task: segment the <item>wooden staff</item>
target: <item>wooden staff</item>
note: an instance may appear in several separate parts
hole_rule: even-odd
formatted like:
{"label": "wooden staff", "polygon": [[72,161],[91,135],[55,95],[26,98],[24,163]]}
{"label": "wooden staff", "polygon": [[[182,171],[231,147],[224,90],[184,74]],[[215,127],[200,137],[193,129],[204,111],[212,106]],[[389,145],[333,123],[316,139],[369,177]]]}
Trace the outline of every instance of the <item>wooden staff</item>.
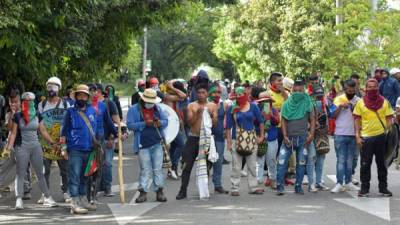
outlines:
{"label": "wooden staff", "polygon": [[123,153],[122,136],[121,123],[118,123],[118,145],[119,149],[118,154],[118,174],[119,178],[120,194],[120,199],[122,204],[126,203],[125,202],[125,192],[124,187],[123,168]]}

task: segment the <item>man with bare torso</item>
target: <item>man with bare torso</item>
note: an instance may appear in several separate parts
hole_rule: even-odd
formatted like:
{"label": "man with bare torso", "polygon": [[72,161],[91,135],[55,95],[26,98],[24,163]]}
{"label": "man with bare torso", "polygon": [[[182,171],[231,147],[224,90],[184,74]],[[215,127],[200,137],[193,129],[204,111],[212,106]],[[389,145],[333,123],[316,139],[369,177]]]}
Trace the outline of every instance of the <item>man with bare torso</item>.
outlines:
{"label": "man with bare torso", "polygon": [[208,95],[208,84],[200,84],[196,86],[197,101],[190,103],[188,107],[188,124],[190,127],[188,138],[182,155],[184,163],[184,166],[182,174],[182,182],[180,190],[176,198],[178,201],[187,197],[187,187],[189,183],[190,176],[192,168],[197,157],[199,150],[199,142],[200,130],[202,122],[202,116],[206,107],[212,119],[213,126],[215,126],[217,122],[218,118],[217,109],[217,104],[207,101]]}

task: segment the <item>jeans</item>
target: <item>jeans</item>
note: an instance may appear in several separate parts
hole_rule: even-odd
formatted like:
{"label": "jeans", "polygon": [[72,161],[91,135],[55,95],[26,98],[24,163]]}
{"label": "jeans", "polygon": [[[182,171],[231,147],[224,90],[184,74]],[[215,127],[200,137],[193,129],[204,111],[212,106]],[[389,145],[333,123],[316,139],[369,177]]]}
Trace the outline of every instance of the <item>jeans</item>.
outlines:
{"label": "jeans", "polygon": [[[64,193],[68,192],[68,161],[66,160],[58,160],[57,162],[62,180],[61,189],[63,192]],[[50,188],[50,179],[51,167],[53,160],[52,160],[45,158],[43,159],[44,169],[44,174],[46,181],[48,187]]]}
{"label": "jeans", "polygon": [[273,140],[275,141],[269,141],[268,144],[268,150],[266,155],[266,159],[268,168],[269,179],[276,181],[277,173],[277,162],[278,144],[278,140]]}
{"label": "jeans", "polygon": [[114,154],[114,150],[115,146],[114,141],[111,147],[112,148],[107,147],[106,142],[106,140],[103,145],[104,155],[104,159],[102,169],[101,188],[103,190],[107,192],[109,192],[111,191],[112,179],[112,165]]}
{"label": "jeans", "polygon": [[326,154],[321,154],[317,153],[316,155],[315,172],[316,178],[316,182],[317,184],[321,184],[322,182],[323,172],[324,167],[324,163],[326,156]]}
{"label": "jeans", "polygon": [[349,184],[352,180],[353,168],[353,164],[356,150],[358,153],[355,136],[334,135],[334,142],[337,160],[336,169],[336,178],[338,184]]}
{"label": "jeans", "polygon": [[258,155],[257,158],[257,179],[259,183],[263,182],[264,178],[264,170],[266,155],[264,155],[260,157]]}
{"label": "jeans", "polygon": [[316,171],[317,153],[316,151],[314,142],[311,142],[307,147],[307,163],[306,167],[308,182],[310,186],[315,184],[314,175],[314,171]]}
{"label": "jeans", "polygon": [[291,146],[286,146],[286,144],[282,144],[278,158],[277,182],[280,189],[284,189],[284,180],[288,165],[289,158],[291,157],[293,151],[296,151],[296,186],[299,187],[301,186],[303,181],[304,175],[306,169],[307,155],[307,150],[303,147],[306,140],[306,136],[290,136],[289,139],[291,142]]}
{"label": "jeans", "polygon": [[385,164],[385,158],[384,158],[386,151],[385,146],[385,135],[380,135],[378,136],[364,138],[364,142],[362,146],[361,155],[361,168],[360,172],[361,184],[361,190],[368,192],[370,187],[371,173],[371,166],[374,154],[375,156],[375,160],[377,167],[378,172],[379,190],[382,191],[387,188],[387,180],[388,170]]}
{"label": "jeans", "polygon": [[77,197],[81,196],[86,195],[86,187],[87,179],[84,175],[85,169],[88,162],[88,159],[90,152],[82,151],[73,150],[69,151],[69,161],[68,159],[69,167],[69,181],[68,179],[70,196],[73,197]]}
{"label": "jeans", "polygon": [[223,164],[224,154],[225,142],[223,141],[215,141],[216,150],[218,154],[219,158],[218,158],[217,162],[213,163],[213,183],[215,188],[220,187],[222,187],[222,181],[221,183],[222,173]]}
{"label": "jeans", "polygon": [[145,192],[149,192],[149,182],[151,178],[153,180],[152,185],[153,190],[156,191],[164,186],[164,180],[162,168],[163,160],[163,150],[161,144],[156,144],[147,148],[143,148],[139,150],[140,175],[139,182],[139,189],[141,189]]}
{"label": "jeans", "polygon": [[354,151],[354,154],[352,168],[352,175],[354,175],[356,171],[357,166],[360,154],[360,150],[358,146],[356,144],[356,151]]}
{"label": "jeans", "polygon": [[179,163],[179,159],[181,158],[183,149],[184,149],[186,140],[186,133],[185,135],[184,131],[179,131],[179,133],[171,144],[170,151],[170,156],[172,164],[172,168],[175,169],[177,168]]}

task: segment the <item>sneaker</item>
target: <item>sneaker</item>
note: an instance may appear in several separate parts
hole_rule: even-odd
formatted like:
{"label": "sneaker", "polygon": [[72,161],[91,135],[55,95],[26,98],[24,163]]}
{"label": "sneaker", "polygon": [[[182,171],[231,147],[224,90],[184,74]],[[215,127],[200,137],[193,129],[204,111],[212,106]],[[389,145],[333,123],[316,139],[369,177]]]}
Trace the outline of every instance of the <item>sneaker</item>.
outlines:
{"label": "sneaker", "polygon": [[384,197],[392,197],[393,196],[392,193],[393,192],[391,192],[387,189],[382,189],[384,190],[380,190],[379,193]]}
{"label": "sneaker", "polygon": [[71,211],[70,209],[71,214],[87,214],[88,212],[88,210],[79,205],[79,197],[73,197],[75,198],[71,198]]}
{"label": "sneaker", "polygon": [[230,163],[229,161],[224,158],[223,161],[223,165],[226,165]]}
{"label": "sneaker", "polygon": [[334,188],[331,189],[331,193],[337,193],[345,191],[345,189],[342,184],[337,183]]}
{"label": "sneaker", "polygon": [[88,196],[80,196],[80,198],[79,205],[83,208],[89,211],[93,211],[97,210],[97,207],[95,203],[89,203],[87,197]]}
{"label": "sneaker", "polygon": [[302,184],[304,185],[308,185],[309,184],[308,179],[308,178],[306,175],[303,179],[303,183]]}
{"label": "sneaker", "polygon": [[71,198],[69,194],[70,193],[63,193],[64,202],[67,203],[71,203]]}
{"label": "sneaker", "polygon": [[258,189],[254,191],[249,193],[249,194],[256,195],[262,195],[264,191],[260,189]]}
{"label": "sneaker", "polygon": [[17,198],[16,203],[15,209],[18,210],[20,210],[24,209],[22,198]]}
{"label": "sneaker", "polygon": [[283,196],[284,194],[284,189],[283,185],[278,185],[277,188],[277,195],[279,196]]}
{"label": "sneaker", "polygon": [[300,185],[299,186],[295,186],[295,193],[300,195],[304,195],[304,191]]}
{"label": "sneaker", "polygon": [[229,191],[226,190],[222,187],[216,187],[215,189],[215,193],[222,194],[229,194]]}
{"label": "sneaker", "polygon": [[359,181],[355,178],[352,178],[352,183],[355,185],[359,185]]}
{"label": "sneaker", "polygon": [[351,182],[347,184],[346,183],[345,189],[348,191],[358,191],[361,189],[355,185]]}
{"label": "sneaker", "polygon": [[44,195],[43,193],[41,197],[37,202],[37,204],[43,204],[44,202]]}
{"label": "sneaker", "polygon": [[369,191],[365,190],[360,190],[358,193],[358,197],[368,197],[369,195]]}
{"label": "sneaker", "polygon": [[241,177],[247,177],[247,171],[245,169],[241,171]]}
{"label": "sneaker", "polygon": [[104,192],[104,196],[107,197],[114,197],[115,195],[111,190],[107,190]]}
{"label": "sneaker", "polygon": [[156,193],[156,200],[159,202],[166,202],[167,200],[166,196],[164,195],[163,188],[159,188],[157,192]]}
{"label": "sneaker", "polygon": [[316,184],[316,188],[317,188],[323,191],[328,191],[331,189],[322,183],[318,183],[320,184]]}
{"label": "sneaker", "polygon": [[31,198],[31,193],[27,192],[25,194],[24,192],[24,196],[23,194],[22,200],[30,200]]}
{"label": "sneaker", "polygon": [[317,193],[318,191],[318,190],[315,186],[314,184],[313,184],[309,186],[308,191],[312,193]]}
{"label": "sneaker", "polygon": [[57,207],[57,203],[55,202],[51,196],[50,196],[46,198],[45,196],[44,200],[43,205],[47,207]]}
{"label": "sneaker", "polygon": [[175,180],[178,180],[178,176],[175,170],[170,169],[169,171],[168,169],[168,178]]}

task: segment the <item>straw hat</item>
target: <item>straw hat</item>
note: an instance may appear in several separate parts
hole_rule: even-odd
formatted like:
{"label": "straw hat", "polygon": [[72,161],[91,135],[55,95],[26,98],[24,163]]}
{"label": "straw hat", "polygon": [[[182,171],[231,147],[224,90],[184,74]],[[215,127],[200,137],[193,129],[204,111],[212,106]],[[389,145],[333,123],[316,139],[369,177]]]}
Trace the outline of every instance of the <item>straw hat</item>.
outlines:
{"label": "straw hat", "polygon": [[143,101],[147,103],[155,103],[153,104],[160,103],[161,101],[161,99],[157,96],[157,92],[153,89],[150,88],[146,89],[145,90],[143,93],[139,93],[140,96]]}
{"label": "straw hat", "polygon": [[75,97],[76,93],[84,93],[90,96],[89,87],[86,85],[82,84],[77,86],[75,92],[74,90],[74,95]]}

